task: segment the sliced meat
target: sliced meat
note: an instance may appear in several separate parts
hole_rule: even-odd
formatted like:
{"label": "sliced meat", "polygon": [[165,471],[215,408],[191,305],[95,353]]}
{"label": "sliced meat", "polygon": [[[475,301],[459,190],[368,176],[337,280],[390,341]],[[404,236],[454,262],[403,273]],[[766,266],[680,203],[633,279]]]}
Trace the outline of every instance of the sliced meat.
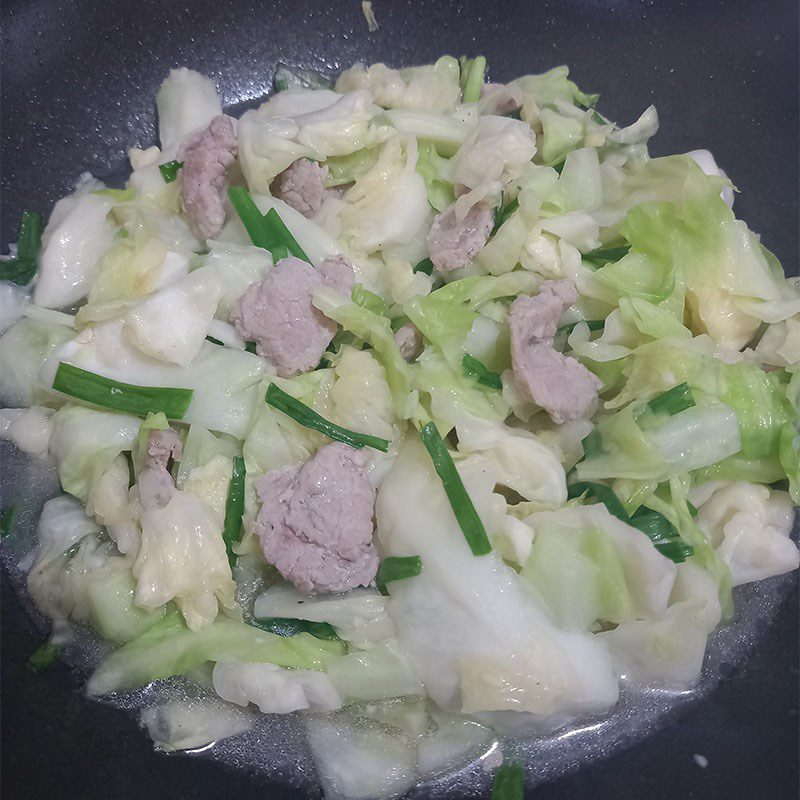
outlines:
{"label": "sliced meat", "polygon": [[370,584],[374,579],[378,565],[378,556],[372,543],[375,491],[366,476],[367,454],[343,444],[335,443],[324,447],[303,464],[271,471],[256,480],[256,489],[262,504],[256,520],[256,528],[266,560],[275,566],[284,577],[306,594],[341,592]]}
{"label": "sliced meat", "polygon": [[320,208],[325,197],[324,181],[328,174],[328,167],[304,158],[295,161],[285,170],[276,177],[271,186],[271,191],[274,197],[279,198],[307,218],[313,216]]}
{"label": "sliced meat", "polygon": [[325,285],[349,296],[354,284],[354,272],[349,262],[341,257],[325,259],[317,270],[306,262],[293,256],[282,260],[259,281],[250,285],[244,295],[238,300],[232,316],[237,332],[245,341],[256,341],[256,352],[270,362],[280,377],[289,377],[316,367],[337,330],[337,323],[326,317],[312,305],[312,296],[315,289]]}
{"label": "sliced meat", "polygon": [[394,335],[394,340],[404,360],[409,363],[413,363],[421,354],[424,348],[424,343],[422,333],[411,323],[407,323],[398,329]]}
{"label": "sliced meat", "polygon": [[148,437],[144,466],[139,474],[137,482],[140,500],[144,508],[162,508],[167,505],[175,490],[175,485],[168,468],[170,460],[180,460],[182,453],[182,448],[180,438],[175,430],[169,428],[162,430],[151,430]]}
{"label": "sliced meat", "polygon": [[473,206],[461,222],[456,219],[455,203],[435,216],[427,241],[431,260],[438,273],[447,272],[463,267],[485,246],[493,226],[493,216],[490,210],[477,205]]}
{"label": "sliced meat", "polygon": [[222,229],[225,219],[222,197],[226,173],[234,162],[237,152],[235,120],[225,115],[219,115],[213,119],[207,128],[193,136],[181,146],[177,159],[183,163],[181,174],[181,197],[183,208],[189,219],[193,231],[201,241],[218,236]]}
{"label": "sliced meat", "polygon": [[574,285],[568,280],[544,282],[538,295],[531,297],[519,297],[512,303],[509,313],[509,323],[512,365],[516,381],[521,391],[547,412],[555,423],[560,424],[583,416],[589,409],[602,385],[598,378],[575,359],[556,351],[553,345],[559,319],[565,309],[577,301],[578,295]]}

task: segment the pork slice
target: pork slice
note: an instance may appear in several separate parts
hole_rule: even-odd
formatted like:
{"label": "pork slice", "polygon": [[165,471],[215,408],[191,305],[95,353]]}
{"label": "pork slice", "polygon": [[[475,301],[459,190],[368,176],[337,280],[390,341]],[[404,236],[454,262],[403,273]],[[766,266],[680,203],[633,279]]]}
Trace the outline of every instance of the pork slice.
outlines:
{"label": "pork slice", "polygon": [[577,300],[578,294],[573,284],[568,280],[544,282],[537,296],[516,298],[509,311],[509,327],[513,373],[521,391],[549,414],[554,423],[560,424],[583,416],[590,408],[602,386],[598,378],[575,359],[558,352],[554,347],[554,339],[560,315]]}
{"label": "pork slice", "polygon": [[282,260],[259,281],[251,284],[235,306],[232,317],[237,331],[244,340],[256,342],[256,352],[270,362],[280,377],[289,377],[315,368],[336,332],[338,325],[312,305],[313,291],[324,284],[349,296],[354,284],[353,268],[345,258],[339,257],[325,259],[317,270],[306,262],[293,256]]}
{"label": "pork slice", "polygon": [[256,480],[256,489],[262,505],[256,520],[256,528],[266,560],[299,589],[308,594],[342,592],[372,583],[377,572],[378,556],[372,543],[375,491],[365,474],[369,455],[339,442],[324,447],[303,464],[271,471]]}
{"label": "pork slice", "polygon": [[424,343],[422,333],[411,323],[406,323],[398,329],[394,335],[394,340],[398,348],[403,359],[409,363],[413,363],[421,354],[424,348]]}
{"label": "pork slice", "polygon": [[225,219],[222,195],[227,171],[235,161],[237,150],[235,120],[225,115],[217,115],[206,129],[192,136],[179,150],[178,158],[183,164],[181,172],[181,199],[183,208],[189,219],[192,230],[201,241],[218,236],[222,229]]}
{"label": "pork slice", "polygon": [[570,280],[556,280],[542,283],[536,296],[520,296],[512,304],[509,316],[509,325],[516,327],[517,337],[525,341],[545,341],[554,339],[557,330],[559,320],[565,310],[577,301],[579,294]]}
{"label": "pork slice", "polygon": [[463,267],[485,246],[493,226],[493,216],[490,210],[477,205],[473,206],[461,221],[457,221],[454,203],[435,217],[427,238],[430,258],[436,270],[441,273],[450,271]]}
{"label": "pork slice", "polygon": [[325,190],[324,181],[328,174],[328,167],[307,159],[302,158],[295,161],[275,178],[271,186],[271,191],[274,197],[279,198],[304,216],[310,218],[320,209],[325,197]]}
{"label": "pork slice", "polygon": [[140,472],[137,481],[140,501],[144,508],[162,508],[167,505],[175,490],[175,485],[168,468],[171,459],[180,460],[182,453],[182,448],[180,438],[175,430],[168,428],[163,430],[150,430],[148,438],[144,466]]}

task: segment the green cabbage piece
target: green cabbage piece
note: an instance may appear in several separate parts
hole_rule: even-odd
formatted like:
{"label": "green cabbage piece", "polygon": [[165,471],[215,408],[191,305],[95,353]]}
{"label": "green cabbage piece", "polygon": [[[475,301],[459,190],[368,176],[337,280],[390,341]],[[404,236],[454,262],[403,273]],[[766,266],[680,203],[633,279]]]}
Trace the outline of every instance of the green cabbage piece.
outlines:
{"label": "green cabbage piece", "polygon": [[450,173],[450,161],[438,155],[434,145],[429,142],[420,142],[418,146],[418,158],[416,166],[417,171],[424,178],[429,203],[437,212],[441,212],[456,200]]}
{"label": "green cabbage piece", "polygon": [[43,364],[60,346],[75,336],[75,331],[63,325],[22,318],[0,337],[0,396],[5,404],[11,407],[33,406],[38,396],[37,378]]}
{"label": "green cabbage piece", "polygon": [[173,611],[154,624],[142,634],[106,656],[92,675],[87,686],[87,694],[94,695],[134,688],[158,679],[184,674],[210,661],[229,660],[257,663],[270,663],[285,667],[324,671],[332,659],[345,654],[346,648],[341,642],[321,640],[307,634],[282,637],[222,616],[201,630],[193,631],[186,626],[179,612]]}

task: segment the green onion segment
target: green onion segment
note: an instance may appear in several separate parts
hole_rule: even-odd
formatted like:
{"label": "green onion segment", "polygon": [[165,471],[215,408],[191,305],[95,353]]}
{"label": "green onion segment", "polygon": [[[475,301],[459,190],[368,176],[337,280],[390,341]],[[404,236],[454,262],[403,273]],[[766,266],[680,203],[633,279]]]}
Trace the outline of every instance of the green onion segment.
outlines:
{"label": "green onion segment", "polygon": [[655,413],[666,413],[670,415],[674,415],[689,408],[694,406],[695,402],[688,384],[684,382],[657,396],[648,402],[648,407]]}
{"label": "green onion segment", "polygon": [[160,164],[158,168],[165,183],[170,183],[176,180],[178,171],[183,167],[183,163],[176,160],[172,160],[163,164]]}
{"label": "green onion segment", "polygon": [[14,258],[0,262],[0,279],[9,281],[22,286],[29,284],[36,272],[38,264],[38,258],[41,246],[41,238],[44,225],[42,215],[37,212],[24,211],[20,223],[17,246],[17,254]]}
{"label": "green onion segment", "polygon": [[245,479],[246,473],[244,458],[236,455],[233,459],[232,473],[227,496],[224,525],[222,534],[231,567],[236,563],[237,556],[233,549],[233,545],[241,541],[242,533],[242,518],[244,511]]}
{"label": "green onion segment", "polygon": [[334,627],[327,622],[316,622],[297,619],[272,617],[274,618],[254,618],[251,623],[253,626],[280,636],[288,637],[303,633],[307,633],[318,639],[327,640],[340,640]]}
{"label": "green onion segment", "polygon": [[466,374],[475,378],[481,384],[494,389],[502,390],[502,384],[500,374],[488,370],[483,363],[469,354],[465,354],[462,359],[462,368]]}
{"label": "green onion segment", "polygon": [[385,452],[389,449],[390,441],[381,438],[348,430],[325,419],[308,406],[285,392],[273,383],[268,388],[265,399],[268,404],[290,417],[303,426],[310,429],[316,430],[332,439],[346,444],[357,449],[366,446]]}
{"label": "green onion segment", "polygon": [[276,262],[290,254],[310,263],[310,259],[302,249],[274,209],[270,209],[264,216],[260,211],[248,192],[241,186],[229,187],[228,195],[253,244],[270,252]]}
{"label": "green onion segment", "polygon": [[491,796],[491,800],[524,800],[525,773],[522,767],[516,764],[504,763],[497,770],[494,777]]}
{"label": "green onion segment", "polygon": [[53,385],[53,390],[94,405],[139,416],[145,416],[149,413],[163,412],[169,419],[178,420],[182,419],[192,400],[193,390],[184,388],[152,387],[138,386],[120,382],[82,369],[62,361],[58,367]]}
{"label": "green onion segment", "polygon": [[420,556],[396,557],[391,556],[384,559],[381,563],[376,575],[376,584],[380,587],[384,587],[391,582],[405,579],[419,575],[422,569],[422,562]]}
{"label": "green onion segment", "polygon": [[34,672],[39,673],[51,665],[56,659],[59,651],[59,647],[53,644],[48,640],[38,647],[28,659],[27,666]]}
{"label": "green onion segment", "polygon": [[429,422],[420,429],[420,435],[433,463],[434,468],[441,480],[446,494],[461,529],[473,554],[477,556],[484,555],[490,552],[492,548],[485,530],[438,430],[433,422]]}
{"label": "green onion segment", "polygon": [[628,515],[623,505],[614,492],[612,488],[603,483],[579,481],[568,485],[568,499],[575,499],[585,494],[600,501],[613,516],[645,533],[659,552],[676,563],[680,563],[693,554],[693,548],[683,542],[677,529],[668,519],[658,512],[641,506],[632,516]]}

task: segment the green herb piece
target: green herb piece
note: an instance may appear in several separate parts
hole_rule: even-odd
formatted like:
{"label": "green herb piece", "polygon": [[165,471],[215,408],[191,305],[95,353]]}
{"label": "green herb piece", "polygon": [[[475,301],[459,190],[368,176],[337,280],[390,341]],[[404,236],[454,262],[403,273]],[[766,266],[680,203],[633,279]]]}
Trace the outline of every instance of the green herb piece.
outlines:
{"label": "green herb piece", "polygon": [[59,648],[48,640],[38,647],[28,659],[27,665],[32,671],[37,673],[41,672],[52,664],[56,660],[59,650]]}
{"label": "green herb piece", "polygon": [[456,518],[473,554],[477,556],[489,553],[492,548],[482,523],[466,490],[449,453],[434,422],[430,422],[421,428],[420,435],[433,463],[434,468],[442,482],[445,491]]}
{"label": "green herb piece", "polygon": [[128,466],[129,482],[128,489],[132,488],[136,482],[136,474],[132,451],[128,450],[123,452]]}
{"label": "green herb piece", "polygon": [[565,165],[565,159],[560,162],[556,164],[552,167],[559,175],[561,174]]}
{"label": "green herb piece", "polygon": [[517,108],[503,115],[505,117],[519,121],[521,121],[521,108]]}
{"label": "green herb piece", "polygon": [[9,281],[21,286],[29,284],[36,272],[38,264],[38,258],[41,246],[41,237],[44,225],[42,215],[36,212],[24,211],[20,223],[17,246],[17,254],[14,258],[0,262],[0,279]]}
{"label": "green herb piece", "polygon": [[593,482],[576,482],[568,486],[568,498],[573,499],[585,495],[593,497],[604,505],[610,514],[646,534],[661,553],[678,564],[693,554],[693,548],[683,542],[677,529],[668,519],[658,512],[643,507],[637,510],[633,516],[629,516],[621,502],[611,488],[605,484]]}
{"label": "green herb piece", "polygon": [[139,416],[145,416],[149,413],[163,412],[169,419],[182,419],[192,399],[193,390],[184,388],[150,387],[127,384],[87,371],[62,361],[58,367],[53,385],[54,390],[93,405]]}
{"label": "green herb piece", "polygon": [[590,331],[602,330],[605,324],[605,320],[579,320],[565,324],[559,327],[554,338],[554,348],[562,352],[566,346],[568,338],[576,326],[582,322],[585,323]]}
{"label": "green herb piece", "polygon": [[411,556],[407,557],[388,557],[383,560],[380,565],[376,575],[376,584],[380,587],[384,587],[391,582],[405,579],[419,575],[422,569],[422,562],[420,556]]}
{"label": "green herb piece", "polygon": [[430,258],[426,258],[416,264],[413,268],[413,273],[421,272],[425,274],[430,275],[433,273],[434,267],[432,260]]}
{"label": "green herb piece", "polygon": [[0,538],[5,538],[13,533],[20,515],[20,510],[18,506],[7,506],[0,514]]}
{"label": "green herb piece", "polygon": [[518,198],[515,198],[506,205],[496,210],[494,218],[494,223],[491,235],[495,235],[500,228],[519,207]]}
{"label": "green herb piece", "polygon": [[333,440],[339,441],[358,449],[368,446],[386,453],[389,449],[390,441],[381,438],[348,430],[325,419],[308,406],[285,392],[273,383],[268,388],[265,398],[267,403],[293,419],[301,425],[307,428],[319,431]]}
{"label": "green herb piece", "polygon": [[253,244],[270,252],[275,262],[285,257],[289,253],[310,263],[309,259],[274,209],[270,209],[266,215],[262,214],[248,192],[241,186],[229,187],[228,195]]}
{"label": "green herb piece", "polygon": [[695,402],[690,389],[688,383],[684,382],[661,394],[649,401],[647,405],[654,413],[665,413],[671,416],[694,406]]}
{"label": "green herb piece", "polygon": [[170,183],[176,181],[178,170],[183,169],[183,163],[176,160],[172,160],[163,164],[160,164],[158,168],[165,183]]}
{"label": "green herb piece", "polygon": [[352,291],[351,299],[358,306],[378,315],[386,316],[386,304],[382,297],[366,289],[360,285],[355,285]]}
{"label": "green herb piece", "polygon": [[483,363],[469,354],[465,354],[462,359],[462,368],[466,374],[477,379],[478,383],[497,390],[502,390],[501,376],[497,373],[488,370]]}
{"label": "green herb piece", "polygon": [[281,251],[282,253],[277,260],[284,258],[290,253],[296,257],[310,263],[310,259],[302,249],[274,208],[268,211],[264,218],[272,231],[274,237],[288,253]]}
{"label": "green herb piece", "polygon": [[615,262],[627,255],[630,249],[629,245],[619,247],[604,249],[600,249],[581,255],[582,259],[591,263],[597,266],[602,266],[608,263]]}
{"label": "green herb piece", "polygon": [[694,548],[680,540],[676,540],[668,542],[655,544],[656,549],[664,556],[676,563],[681,563],[694,554]]}
{"label": "green herb piece", "polygon": [[460,60],[461,73],[460,77],[462,89],[462,101],[465,103],[472,103],[477,102],[480,98],[480,93],[483,85],[486,66],[486,60],[484,56],[479,56],[474,59],[468,59],[464,56]]}
{"label": "green herb piece", "polygon": [[208,341],[212,343],[213,344],[220,346],[224,346],[224,343],[220,340],[216,338],[209,335],[210,336],[206,336],[206,341]]}
{"label": "green herb piece", "polygon": [[245,351],[252,354],[257,355],[257,344],[253,341],[246,341],[245,344]]}
{"label": "green herb piece", "polygon": [[524,769],[520,766],[516,764],[504,763],[497,770],[494,777],[491,796],[491,800],[524,800],[525,774]]}
{"label": "green herb piece", "polygon": [[629,517],[623,505],[611,488],[605,484],[594,482],[578,481],[568,486],[568,499],[574,499],[580,497],[585,494],[596,499],[604,505],[611,514],[626,523],[629,523]]}
{"label": "green herb piece", "polygon": [[244,511],[245,478],[246,472],[244,459],[236,455],[233,459],[232,473],[228,491],[224,524],[222,535],[226,548],[230,565],[234,566],[238,557],[233,549],[233,545],[241,541],[242,533],[242,516]]}
{"label": "green herb piece", "polygon": [[328,623],[288,618],[256,618],[250,623],[254,626],[277,635],[287,637],[303,633],[307,633],[318,639],[327,640],[340,640],[334,627]]}

